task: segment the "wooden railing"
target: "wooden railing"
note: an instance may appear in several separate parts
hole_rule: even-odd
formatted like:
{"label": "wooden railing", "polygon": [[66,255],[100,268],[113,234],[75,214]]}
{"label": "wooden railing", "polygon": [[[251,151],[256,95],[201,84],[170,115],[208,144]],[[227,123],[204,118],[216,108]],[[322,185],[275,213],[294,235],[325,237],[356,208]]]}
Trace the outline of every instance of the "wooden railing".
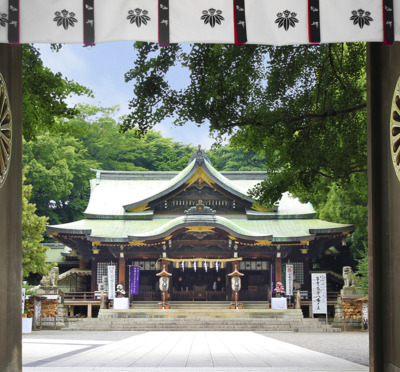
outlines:
{"label": "wooden railing", "polygon": [[210,301],[225,301],[226,299],[226,292],[212,291],[178,291],[176,292],[172,292],[171,295],[171,300],[180,301],[193,301],[197,300]]}
{"label": "wooden railing", "polygon": [[96,293],[94,292],[65,292],[64,295],[64,301],[93,301],[100,300],[99,296],[94,294]]}

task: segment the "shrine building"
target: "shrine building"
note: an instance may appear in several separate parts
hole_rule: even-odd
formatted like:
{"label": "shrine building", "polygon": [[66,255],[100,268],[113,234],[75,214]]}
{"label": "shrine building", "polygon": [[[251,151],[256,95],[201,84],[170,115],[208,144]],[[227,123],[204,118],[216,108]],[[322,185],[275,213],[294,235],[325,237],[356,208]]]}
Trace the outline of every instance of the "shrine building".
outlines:
{"label": "shrine building", "polygon": [[260,171],[220,172],[213,167],[204,151],[199,148],[192,156],[187,167],[180,172],[152,171],[111,171],[95,170],[96,177],[90,181],[91,191],[90,199],[82,220],[64,224],[48,226],[47,230],[51,236],[72,249],[79,258],[80,268],[86,276],[85,291],[95,292],[106,282],[107,266],[112,265],[116,266],[116,283],[122,284],[128,293],[130,278],[130,266],[140,266],[139,294],[130,296],[131,301],[161,300],[157,274],[163,264],[171,276],[168,297],[169,302],[191,300],[232,301],[232,292],[229,275],[236,266],[243,275],[239,300],[270,301],[276,283],[285,279],[285,263],[293,265],[293,290],[311,291],[310,272],[314,260],[321,257],[351,233],[353,226],[328,222],[315,218],[316,212],[310,204],[303,204],[285,192],[275,209],[267,209],[257,206],[255,200],[248,196],[248,191],[267,177],[269,173]]}

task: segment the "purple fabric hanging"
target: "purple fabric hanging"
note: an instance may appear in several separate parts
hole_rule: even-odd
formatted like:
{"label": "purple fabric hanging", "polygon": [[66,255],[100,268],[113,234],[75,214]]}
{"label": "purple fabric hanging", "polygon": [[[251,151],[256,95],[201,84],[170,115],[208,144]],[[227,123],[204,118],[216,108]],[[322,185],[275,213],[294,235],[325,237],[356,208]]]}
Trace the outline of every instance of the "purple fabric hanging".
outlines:
{"label": "purple fabric hanging", "polygon": [[129,293],[132,295],[136,295],[139,294],[139,279],[140,267],[138,266],[130,266],[130,289]]}

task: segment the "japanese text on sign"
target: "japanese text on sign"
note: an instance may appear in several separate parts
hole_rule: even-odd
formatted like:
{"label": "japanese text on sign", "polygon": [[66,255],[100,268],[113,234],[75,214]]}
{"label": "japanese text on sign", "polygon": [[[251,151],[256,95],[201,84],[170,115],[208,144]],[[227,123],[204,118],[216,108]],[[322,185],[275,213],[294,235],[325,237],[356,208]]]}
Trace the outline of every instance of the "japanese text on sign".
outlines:
{"label": "japanese text on sign", "polygon": [[286,267],[286,294],[289,296],[293,295],[293,265],[287,264]]}
{"label": "japanese text on sign", "polygon": [[115,270],[116,270],[115,266],[107,266],[107,270],[108,286],[108,298],[110,299],[114,299],[115,297]]}
{"label": "japanese text on sign", "polygon": [[130,293],[131,295],[135,295],[139,294],[139,279],[140,267],[138,266],[130,266]]}
{"label": "japanese text on sign", "polygon": [[327,314],[327,294],[326,277],[326,273],[320,274],[311,274],[312,284],[312,310],[313,314]]}

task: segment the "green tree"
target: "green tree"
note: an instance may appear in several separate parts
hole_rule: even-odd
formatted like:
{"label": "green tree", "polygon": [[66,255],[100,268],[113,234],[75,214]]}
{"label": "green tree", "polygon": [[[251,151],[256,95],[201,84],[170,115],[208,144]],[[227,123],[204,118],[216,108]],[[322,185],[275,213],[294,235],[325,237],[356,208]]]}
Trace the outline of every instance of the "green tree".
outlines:
{"label": "green tree", "polygon": [[[169,48],[159,48],[156,44],[136,43],[138,57],[132,69],[126,73],[126,81],[134,81],[134,96],[131,102],[132,111],[123,123],[122,130],[134,128],[143,134],[167,117],[174,117],[175,125],[182,125],[191,120],[199,125],[210,122],[210,130],[218,139],[231,135],[230,143],[234,148],[263,154],[269,175],[266,179],[252,190],[251,194],[263,205],[271,205],[280,198],[283,192],[288,191],[304,202],[311,201],[322,217],[336,222],[353,223],[357,226],[352,238],[353,252],[361,251],[367,235],[366,183],[367,157],[366,124],[366,46],[361,43],[278,47],[249,45],[239,48],[228,45],[193,44],[189,47],[176,45]],[[168,79],[168,73],[177,66],[184,68],[190,76],[187,87],[176,90]]]}
{"label": "green tree", "polygon": [[[32,186],[24,183],[22,189],[22,248],[23,252],[22,267],[22,274],[24,278],[28,277],[30,273],[37,273],[41,275],[46,275],[52,265],[46,264],[46,253],[47,247],[40,244],[43,240],[47,222],[47,217],[43,216],[40,217],[36,215],[36,205],[28,202],[32,191]],[[24,172],[26,174],[26,167]],[[23,176],[24,180],[25,182],[25,176]]]}
{"label": "green tree", "polygon": [[85,95],[92,96],[92,91],[75,82],[63,77],[61,73],[54,73],[48,68],[43,65],[38,48],[30,44],[24,44],[22,47],[22,58],[23,104],[23,135],[26,140],[34,139],[39,132],[45,130],[50,130],[57,131],[57,124],[56,117],[71,118],[78,114],[78,109],[74,107],[69,107],[66,101],[72,94],[80,96]]}
{"label": "green tree", "polygon": [[318,208],[320,218],[330,221],[334,221],[343,223],[352,224],[356,227],[352,235],[348,240],[351,245],[351,248],[355,257],[361,257],[365,249],[365,243],[368,239],[367,224],[368,202],[367,187],[367,178],[365,174],[361,173],[351,175],[351,181],[346,188],[339,188],[336,184],[332,184],[328,193],[326,202]]}
{"label": "green tree", "polygon": [[117,113],[118,107],[107,108],[88,106],[90,105],[80,105],[79,109],[81,113],[76,118],[64,123],[65,127],[81,141],[87,150],[90,158],[97,161],[101,169],[110,170],[122,170],[126,171],[149,170],[162,170],[166,171],[175,170],[181,170],[186,166],[189,159],[195,148],[191,146],[176,142],[169,138],[162,137],[160,133],[151,131],[141,138],[139,138],[135,130],[124,133],[120,132],[118,122],[114,119]]}
{"label": "green tree", "polygon": [[221,146],[215,149],[211,149],[207,153],[213,166],[220,171],[263,171],[267,170],[265,163],[265,158],[264,158],[255,152],[250,152],[240,149],[236,149],[229,145]]}
{"label": "green tree", "polygon": [[72,221],[81,218],[89,197],[89,180],[93,175],[89,168],[96,168],[99,164],[89,158],[86,150],[81,142],[75,138],[65,135],[52,135],[47,132],[37,136],[35,141],[24,141],[23,148],[23,163],[28,169],[26,173],[27,182],[32,185],[32,192],[31,201],[36,204],[38,215],[49,217],[49,224],[55,224]]}
{"label": "green tree", "polygon": [[361,290],[363,294],[368,295],[369,282],[368,279],[368,262],[367,247],[365,247],[363,251],[359,252],[361,253],[361,257],[357,260],[357,269],[355,273],[358,276],[359,280],[358,286]]}
{"label": "green tree", "polygon": [[[280,47],[248,45],[242,48],[226,45],[193,44],[190,48],[177,45],[161,49],[155,44],[135,43],[138,55],[134,68],[126,73],[126,81],[134,81],[134,96],[131,103],[132,112],[124,121],[122,129],[136,128],[142,134],[166,118],[175,115],[175,125],[183,125],[189,120],[201,124],[208,121],[211,125],[210,130],[220,136],[232,135],[231,143],[236,147],[265,154],[266,162],[270,175],[252,194],[264,204],[271,205],[287,190],[304,200],[318,204],[324,199],[333,181],[340,187],[345,186],[353,173],[366,172],[366,86],[365,70],[366,52],[364,44],[337,44],[314,46]],[[190,72],[190,81],[185,89],[174,89],[168,80],[168,72],[178,64]]]}

